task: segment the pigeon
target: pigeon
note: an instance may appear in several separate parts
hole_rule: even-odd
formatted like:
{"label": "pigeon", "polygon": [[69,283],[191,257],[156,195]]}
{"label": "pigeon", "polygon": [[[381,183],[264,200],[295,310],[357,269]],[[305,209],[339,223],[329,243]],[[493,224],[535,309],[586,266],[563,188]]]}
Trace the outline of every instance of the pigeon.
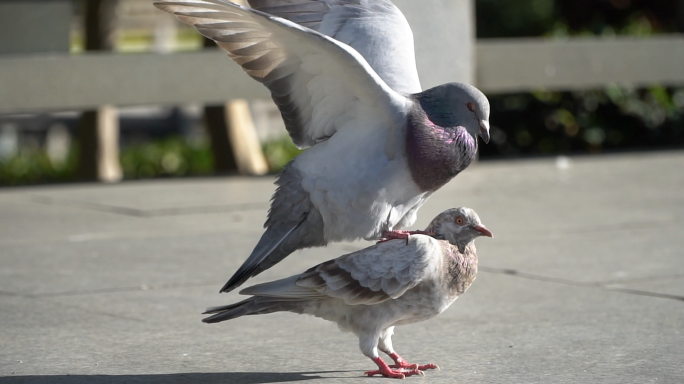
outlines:
{"label": "pigeon", "polygon": [[[234,304],[208,309],[204,314],[214,314],[202,320],[206,323],[216,323],[248,315],[266,314],[283,311],[312,315],[336,323],[341,330],[358,335],[360,351],[377,365],[379,369],[366,372],[369,376],[378,375],[395,378],[421,374],[426,370],[439,368],[434,364],[409,364],[394,351],[391,340],[395,326],[420,322],[436,316],[448,308],[471,285],[477,274],[477,257],[474,239],[480,236],[492,237],[492,233],[482,224],[478,216],[472,209],[461,207],[447,210],[438,215],[429,225],[426,230],[431,236],[421,234],[410,236],[407,244],[402,240],[386,241],[320,264],[299,275],[242,289],[240,293],[252,297]],[[379,351],[386,353],[396,363],[389,367],[379,355]]]}
{"label": "pigeon", "polygon": [[248,75],[268,88],[294,143],[300,148],[309,148],[284,167],[278,177],[263,235],[248,258],[222,288],[220,292],[230,292],[250,278],[270,268],[296,250],[327,245],[331,242],[380,239],[414,224],[418,210],[430,196],[468,166],[476,156],[479,136],[487,143],[489,139],[489,102],[476,87],[462,83],[448,83],[422,91],[416,70],[411,29],[401,12],[388,0],[252,0],[249,4],[293,21],[223,0],[166,0],[153,3],[157,8],[175,14],[181,21],[194,26],[202,35],[215,41]]}

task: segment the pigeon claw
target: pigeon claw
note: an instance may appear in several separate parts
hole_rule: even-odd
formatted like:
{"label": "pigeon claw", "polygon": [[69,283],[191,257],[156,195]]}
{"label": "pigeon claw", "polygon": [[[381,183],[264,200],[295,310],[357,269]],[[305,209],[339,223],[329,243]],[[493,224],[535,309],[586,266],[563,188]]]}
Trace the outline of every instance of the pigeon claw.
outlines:
{"label": "pigeon claw", "polygon": [[387,369],[389,370],[380,370],[368,371],[363,374],[366,375],[370,377],[377,375],[382,375],[383,377],[400,379],[404,379],[406,376],[404,373],[399,370]]}
{"label": "pigeon claw", "polygon": [[418,365],[417,369],[423,371],[428,369],[432,369],[441,370],[438,365],[430,363],[428,364],[422,365]]}
{"label": "pigeon claw", "polygon": [[371,377],[377,375],[382,375],[383,377],[392,378],[403,379],[408,376],[412,376],[416,375],[423,376],[426,374],[422,371],[417,369],[412,370],[396,369],[388,368],[387,370],[379,369],[381,370],[368,371],[363,374]]}
{"label": "pigeon claw", "polygon": [[382,375],[383,377],[392,378],[403,379],[408,376],[419,375],[424,377],[424,373],[417,364],[409,364],[404,361],[400,361],[394,366],[388,366],[380,357],[371,359],[378,365],[379,370],[368,371],[363,374],[371,377],[377,375]]}
{"label": "pigeon claw", "polygon": [[388,355],[394,360],[395,364],[388,367],[393,368],[399,368],[407,370],[413,370],[424,371],[430,369],[434,369],[441,370],[436,364],[431,363],[423,365],[415,364],[411,364],[407,362],[400,356],[396,353],[392,353]]}
{"label": "pigeon claw", "polygon": [[391,353],[389,353],[389,357],[393,359],[395,363],[394,365],[390,365],[390,368],[397,368],[411,370],[415,370],[419,369],[419,368],[418,364],[411,364],[407,362],[399,355],[395,352]]}
{"label": "pigeon claw", "polygon": [[435,234],[430,231],[424,231],[420,230],[410,231],[394,230],[396,231],[383,231],[381,240],[377,242],[380,243],[397,239],[405,239],[408,246],[411,235],[416,235],[418,234],[432,236]]}

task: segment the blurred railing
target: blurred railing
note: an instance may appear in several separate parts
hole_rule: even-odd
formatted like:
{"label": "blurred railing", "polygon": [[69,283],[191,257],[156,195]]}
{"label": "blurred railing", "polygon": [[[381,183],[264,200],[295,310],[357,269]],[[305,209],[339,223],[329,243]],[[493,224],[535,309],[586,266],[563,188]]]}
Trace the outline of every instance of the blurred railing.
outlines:
{"label": "blurred railing", "polygon": [[[106,104],[122,106],[146,104],[177,104],[190,102],[219,103],[231,98],[269,98],[267,90],[247,76],[218,49],[208,49],[203,51],[172,54],[138,54],[88,53],[79,55],[57,54],[44,54],[0,56],[0,110],[2,114],[90,108]],[[559,41],[539,39],[503,39],[478,41],[476,45],[476,85],[485,92],[494,93],[523,91],[538,88],[558,90],[583,89],[602,86],[609,83],[624,83],[636,86],[655,84],[674,85],[684,83],[684,36],[656,36],[648,39],[618,38],[607,40],[581,38]]]}
{"label": "blurred railing", "polygon": [[[424,88],[448,81],[463,81],[473,83],[487,93],[515,92],[536,89],[566,90],[597,87],[612,83],[630,84],[635,86],[655,84],[675,85],[684,83],[684,37],[680,35],[657,36],[650,38],[573,38],[561,40],[535,39],[503,39],[474,41],[473,0],[427,1],[396,0],[397,5],[404,11],[414,31],[419,69]],[[107,52],[97,52],[75,55],[51,53],[0,54],[0,114],[6,114],[99,108],[104,105],[121,106],[151,104],[181,104],[191,102],[221,104],[233,99],[268,98],[266,90],[247,76],[220,51],[213,49],[195,52],[170,54],[119,54]],[[243,156],[243,166],[237,168],[244,173],[264,173],[264,167],[253,162],[259,162],[259,147],[250,131],[253,127],[244,103],[228,103],[225,114],[227,135],[232,143],[232,156]],[[100,141],[118,139],[110,134],[92,144],[112,148],[117,143]],[[106,163],[95,178],[112,181],[119,177],[106,174]],[[94,157],[94,162],[114,162],[117,156]]]}
{"label": "blurred railing", "polygon": [[600,87],[610,83],[628,84],[634,86],[643,86],[655,84],[670,85],[684,84],[684,35],[659,35],[650,38],[616,37],[608,39],[594,38],[572,38],[561,40],[535,39],[497,39],[481,40],[477,42],[476,67],[477,74],[476,85],[485,92],[499,93],[506,92],[516,92],[542,88],[550,90],[574,90]]}

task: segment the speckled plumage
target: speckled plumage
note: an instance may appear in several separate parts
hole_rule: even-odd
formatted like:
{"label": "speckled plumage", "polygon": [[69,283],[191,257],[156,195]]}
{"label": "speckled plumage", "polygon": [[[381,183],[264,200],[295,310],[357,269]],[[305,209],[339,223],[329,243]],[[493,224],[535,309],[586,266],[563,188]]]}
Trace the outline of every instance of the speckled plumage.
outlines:
{"label": "speckled plumage", "polygon": [[268,88],[296,145],[307,150],[290,163],[278,180],[279,190],[273,198],[265,232],[250,256],[220,291],[229,292],[247,279],[267,269],[298,249],[346,240],[379,239],[384,232],[411,226],[415,221],[418,210],[432,193],[468,166],[476,153],[478,135],[488,140],[489,105],[485,96],[473,86],[460,83],[447,83],[422,92],[415,65],[412,33],[402,13],[389,0],[249,0],[255,8],[281,16],[285,19],[222,0],[168,0],[155,2],[156,7],[171,13],[217,43],[248,75]]}
{"label": "speckled plumage", "polygon": [[[490,232],[483,226],[474,211],[467,208],[458,208],[445,211],[432,221],[426,230],[434,232],[435,236],[413,235],[407,240],[394,240],[380,243],[320,264],[301,274],[284,279],[247,288],[239,293],[253,296],[239,303],[207,310],[212,316],[203,320],[209,323],[219,322],[247,315],[285,311],[316,316],[336,323],[341,330],[351,332],[358,336],[361,351],[374,361],[379,358],[378,349],[390,355],[395,354],[390,340],[395,327],[427,320],[443,312],[472,284],[477,272],[477,255],[473,240],[479,236],[491,236]],[[463,224],[455,224],[458,218],[463,218]]]}
{"label": "speckled plumage", "polygon": [[444,241],[442,245],[445,256],[444,260],[445,264],[444,268],[448,271],[446,274],[452,278],[445,281],[447,285],[447,289],[454,297],[454,299],[465,292],[475,279],[477,272],[478,261],[475,247],[473,243],[468,244],[465,248],[463,252],[459,252],[458,248]]}

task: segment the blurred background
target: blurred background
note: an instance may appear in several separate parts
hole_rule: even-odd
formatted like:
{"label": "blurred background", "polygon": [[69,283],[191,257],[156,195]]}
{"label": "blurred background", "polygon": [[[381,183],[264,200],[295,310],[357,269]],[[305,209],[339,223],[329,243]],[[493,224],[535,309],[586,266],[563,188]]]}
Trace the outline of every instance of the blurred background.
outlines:
{"label": "blurred background", "polygon": [[[276,172],[299,152],[286,135],[276,108],[261,89],[254,98],[240,84],[227,87],[225,102],[216,102],[222,96],[175,97],[121,97],[132,102],[107,102],[107,96],[130,88],[122,83],[121,90],[102,79],[103,73],[124,79],[127,72],[162,54],[177,72],[161,70],[154,60],[148,63],[154,73],[197,73],[218,62],[212,73],[225,74],[226,78],[251,81],[226,59],[214,60],[215,55],[193,57],[192,53],[213,52],[212,44],[188,27],[151,6],[151,0],[0,0],[0,185],[5,186],[95,180],[113,182],[125,179],[201,176],[220,174],[260,174]],[[681,34],[684,30],[684,0],[476,0],[468,7],[475,15],[471,30],[455,37],[473,41],[455,43],[471,52],[472,68],[454,69],[452,79],[473,82],[486,93],[492,104],[490,145],[480,146],[483,161],[534,156],[554,156],[629,151],[662,150],[684,147],[684,54]],[[419,7],[403,8],[416,34],[418,54],[422,51]],[[145,87],[161,94],[182,94],[183,84],[165,87],[165,79]],[[104,93],[103,102],[95,96],[90,106],[88,92]],[[206,83],[203,89],[221,88],[223,83]],[[607,64],[611,59],[623,61],[625,68]],[[539,63],[538,70],[526,64],[525,59]],[[540,73],[515,72],[516,68]]]}

